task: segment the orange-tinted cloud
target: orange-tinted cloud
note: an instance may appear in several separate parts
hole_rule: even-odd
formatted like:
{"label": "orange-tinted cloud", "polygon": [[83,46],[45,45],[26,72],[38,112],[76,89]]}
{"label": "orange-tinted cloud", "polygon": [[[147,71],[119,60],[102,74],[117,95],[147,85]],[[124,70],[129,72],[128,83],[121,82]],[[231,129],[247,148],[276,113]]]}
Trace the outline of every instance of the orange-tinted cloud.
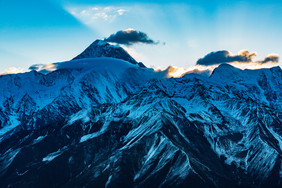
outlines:
{"label": "orange-tinted cloud", "polygon": [[279,61],[279,56],[276,54],[271,54],[269,55],[262,60],[258,61],[255,62],[261,64],[270,63],[278,63]]}
{"label": "orange-tinted cloud", "polygon": [[230,54],[232,53],[226,50],[220,50],[222,51],[218,51],[212,52],[208,54],[202,58],[199,59],[196,64],[199,65],[203,65],[208,66],[212,65],[229,63],[234,62],[240,62],[245,63],[252,62],[253,57],[257,56],[255,52],[251,53],[247,50],[244,50],[240,52],[236,55]]}

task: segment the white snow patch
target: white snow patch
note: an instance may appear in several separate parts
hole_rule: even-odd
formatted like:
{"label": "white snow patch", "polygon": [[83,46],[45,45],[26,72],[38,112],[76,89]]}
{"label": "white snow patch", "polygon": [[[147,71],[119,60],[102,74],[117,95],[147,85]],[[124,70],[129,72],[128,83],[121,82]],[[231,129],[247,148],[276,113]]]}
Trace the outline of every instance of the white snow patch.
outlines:
{"label": "white snow patch", "polygon": [[112,175],[110,175],[105,185],[105,187],[108,187],[112,178]]}
{"label": "white snow patch", "polygon": [[81,137],[80,142],[81,143],[94,138],[99,136],[103,133],[99,132],[95,132],[97,133],[88,134]]}
{"label": "white snow patch", "polygon": [[90,120],[89,116],[88,113],[89,115],[89,110],[85,109],[82,110],[71,116],[69,122],[68,120],[68,125],[70,125],[79,120],[82,120],[83,123],[89,122]]}
{"label": "white snow patch", "polygon": [[[152,175],[148,175],[150,176],[157,173],[162,169],[164,168],[164,166],[173,160],[174,156],[179,149],[174,145],[170,142],[170,140],[165,137],[161,137],[158,143],[156,138],[155,142],[150,148],[147,154],[144,158],[144,160],[142,164],[142,168],[135,175],[134,180],[140,179],[145,175],[147,179],[148,178],[146,174],[155,162],[157,162],[157,164],[154,168],[150,173]],[[176,166],[174,166],[173,170],[170,171],[168,176],[167,179],[172,179],[176,177],[178,177],[183,178],[187,176],[191,170],[191,167],[189,162],[188,157],[185,152],[181,151],[185,157],[185,161],[183,161],[180,157],[176,162]]]}
{"label": "white snow patch", "polygon": [[104,168],[103,172],[105,172],[108,168],[109,170],[110,165],[111,164],[106,164],[108,165]]}
{"label": "white snow patch", "polygon": [[80,140],[80,143],[84,142],[90,139],[92,139],[101,135],[106,132],[107,129],[109,125],[109,123],[105,123],[100,131],[98,132],[93,133],[82,136]]}
{"label": "white snow patch", "polygon": [[38,138],[34,139],[34,143],[37,143],[43,140],[47,135],[46,133],[46,135],[37,137]]}
{"label": "white snow patch", "polygon": [[279,143],[280,150],[282,150],[282,137],[273,130],[273,128],[268,128],[268,129],[275,138]]}
{"label": "white snow patch", "polygon": [[0,128],[0,136],[4,135],[5,134],[15,128],[22,123],[19,121],[18,122],[17,116],[12,115],[14,116],[9,116],[9,119],[11,124],[9,125],[4,126],[1,130]]}
{"label": "white snow patch", "polygon": [[63,146],[65,147],[61,148],[57,151],[49,154],[41,160],[44,162],[46,161],[50,162],[51,161],[62,154],[67,148],[67,146]]}
{"label": "white snow patch", "polygon": [[4,169],[8,167],[13,161],[16,156],[20,151],[22,149],[18,149],[14,150],[10,149],[4,153],[0,158],[1,164],[2,162],[1,168]]}
{"label": "white snow patch", "polygon": [[127,142],[127,144],[123,147],[120,149],[125,149],[131,147],[140,140],[146,135],[150,135],[157,131],[161,129],[162,125],[161,121],[160,120],[160,112],[159,114],[152,117],[153,118],[148,119],[146,123],[144,123],[136,128],[131,130],[125,137],[125,142]]}
{"label": "white snow patch", "polygon": [[16,172],[18,176],[21,176],[27,173],[29,170],[27,170],[21,173],[17,171]]}

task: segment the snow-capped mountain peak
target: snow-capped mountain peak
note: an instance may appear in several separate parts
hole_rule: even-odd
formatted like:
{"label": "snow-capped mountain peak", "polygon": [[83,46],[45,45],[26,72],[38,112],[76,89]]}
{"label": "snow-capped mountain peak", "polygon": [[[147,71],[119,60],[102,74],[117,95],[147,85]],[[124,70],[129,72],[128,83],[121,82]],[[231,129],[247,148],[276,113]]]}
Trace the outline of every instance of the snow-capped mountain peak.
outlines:
{"label": "snow-capped mountain peak", "polygon": [[179,78],[167,78],[163,72],[156,72],[148,68],[143,68],[124,50],[119,46],[112,45],[104,41],[97,40],[78,56],[74,60],[52,64],[53,70],[45,74],[35,71],[25,73],[0,76],[0,187],[174,187],[281,187],[282,169],[281,157],[282,139],[282,68],[251,70],[242,70],[229,65],[220,65],[209,77],[207,73],[189,73]]}
{"label": "snow-capped mountain peak", "polygon": [[141,67],[145,67],[144,66],[142,63],[138,63],[135,59],[128,54],[128,52],[118,45],[114,45],[102,40],[95,40],[91,45],[87,47],[84,51],[73,59],[73,60],[80,59],[89,58],[106,57],[110,57],[127,61],[133,64],[137,64]]}

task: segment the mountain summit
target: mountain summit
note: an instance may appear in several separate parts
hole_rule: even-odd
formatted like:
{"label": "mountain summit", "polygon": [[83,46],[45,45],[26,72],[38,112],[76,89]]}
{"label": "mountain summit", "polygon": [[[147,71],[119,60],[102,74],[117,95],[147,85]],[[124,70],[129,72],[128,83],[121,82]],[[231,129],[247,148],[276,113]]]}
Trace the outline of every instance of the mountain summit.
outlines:
{"label": "mountain summit", "polygon": [[141,67],[143,67],[145,66],[141,63],[139,63],[132,57],[121,47],[118,45],[113,45],[108,43],[108,42],[101,40],[95,40],[91,45],[86,48],[83,52],[74,58],[73,59],[73,60],[80,59],[89,58],[108,57],[124,60],[129,62],[133,64],[137,64]]}
{"label": "mountain summit", "polygon": [[18,74],[4,75],[0,76],[0,187],[147,187],[282,187],[282,169],[282,71],[280,67],[255,70],[241,70],[229,65],[220,65],[209,77],[196,74],[187,74],[180,78],[166,78],[162,72],[155,72],[151,69],[138,67],[136,61],[122,48],[97,40],[73,60],[56,64],[56,69],[46,74],[35,71]]}

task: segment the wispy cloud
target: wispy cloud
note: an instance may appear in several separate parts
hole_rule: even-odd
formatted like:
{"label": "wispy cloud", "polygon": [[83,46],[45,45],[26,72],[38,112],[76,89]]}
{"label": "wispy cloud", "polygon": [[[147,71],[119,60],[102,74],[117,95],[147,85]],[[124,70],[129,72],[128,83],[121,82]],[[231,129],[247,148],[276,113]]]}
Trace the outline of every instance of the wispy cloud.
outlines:
{"label": "wispy cloud", "polygon": [[21,73],[25,72],[25,69],[20,67],[11,67],[7,69],[0,73],[0,75],[13,74]]}
{"label": "wispy cloud", "polygon": [[30,70],[32,71],[33,70],[40,72],[45,73],[51,72],[56,70],[57,69],[56,65],[57,67],[57,64],[53,63],[49,64],[35,64],[30,66],[29,69]]}
{"label": "wispy cloud", "polygon": [[104,7],[94,6],[92,7],[80,7],[68,8],[68,10],[71,14],[84,22],[84,23],[89,24],[94,23],[97,21],[102,20],[108,22],[112,22],[118,17],[123,15],[128,11],[124,8],[111,6]]}
{"label": "wispy cloud", "polygon": [[256,62],[260,64],[271,63],[278,63],[279,61],[279,56],[276,54],[270,54],[262,60],[256,61]]}
{"label": "wispy cloud", "polygon": [[199,65],[194,65],[196,66],[191,66],[187,68],[179,67],[175,66],[161,67],[163,68],[157,67],[151,67],[157,72],[164,72],[164,73],[168,78],[172,77],[177,78],[184,76],[186,74],[194,73],[195,74],[200,74],[204,75],[209,76],[211,73],[218,65],[207,66]]}

